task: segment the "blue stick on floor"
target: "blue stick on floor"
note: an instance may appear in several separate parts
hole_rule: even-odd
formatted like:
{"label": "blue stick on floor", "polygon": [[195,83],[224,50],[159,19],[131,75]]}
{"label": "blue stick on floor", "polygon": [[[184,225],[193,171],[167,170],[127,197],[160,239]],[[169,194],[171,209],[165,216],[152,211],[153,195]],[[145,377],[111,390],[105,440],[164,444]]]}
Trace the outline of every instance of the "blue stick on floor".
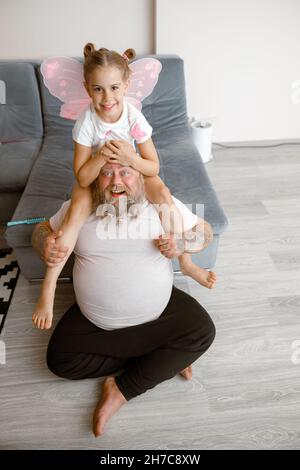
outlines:
{"label": "blue stick on floor", "polygon": [[40,217],[36,218],[27,218],[29,219],[11,221],[7,222],[6,226],[11,226],[25,224],[35,224],[46,221],[47,219],[44,217]]}

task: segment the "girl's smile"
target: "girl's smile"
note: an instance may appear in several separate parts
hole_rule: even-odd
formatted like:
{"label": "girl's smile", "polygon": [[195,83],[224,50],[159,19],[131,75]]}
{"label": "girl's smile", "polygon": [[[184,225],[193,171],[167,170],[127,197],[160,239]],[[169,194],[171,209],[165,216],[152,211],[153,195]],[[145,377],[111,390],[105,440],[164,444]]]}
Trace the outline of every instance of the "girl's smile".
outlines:
{"label": "girl's smile", "polygon": [[116,67],[106,66],[108,67],[98,67],[93,71],[89,77],[89,81],[85,85],[87,91],[93,102],[94,107],[97,114],[103,121],[112,123],[118,121],[122,114],[123,110],[123,102],[125,94],[126,94],[129,82],[124,82],[120,70]]}

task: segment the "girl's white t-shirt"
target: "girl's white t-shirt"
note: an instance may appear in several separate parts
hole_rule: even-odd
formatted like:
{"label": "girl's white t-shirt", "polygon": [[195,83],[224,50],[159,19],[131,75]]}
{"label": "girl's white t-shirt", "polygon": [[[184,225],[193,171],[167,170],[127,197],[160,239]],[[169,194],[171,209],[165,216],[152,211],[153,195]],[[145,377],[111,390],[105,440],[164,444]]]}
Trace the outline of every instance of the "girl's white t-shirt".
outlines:
{"label": "girl's white t-shirt", "polygon": [[91,147],[95,150],[102,146],[108,140],[127,140],[131,145],[135,146],[135,142],[139,144],[147,141],[152,136],[152,128],[142,113],[136,107],[125,101],[124,102],[122,114],[118,121],[112,123],[108,123],[102,120],[97,114],[92,103],[81,115],[76,122],[72,133],[74,141],[85,146]]}

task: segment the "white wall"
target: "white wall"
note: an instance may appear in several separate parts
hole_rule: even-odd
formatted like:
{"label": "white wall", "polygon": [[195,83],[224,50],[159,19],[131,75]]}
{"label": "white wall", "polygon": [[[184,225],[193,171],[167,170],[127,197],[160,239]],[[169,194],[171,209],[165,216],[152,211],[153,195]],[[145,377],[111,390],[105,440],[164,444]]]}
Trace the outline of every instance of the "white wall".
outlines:
{"label": "white wall", "polygon": [[[212,119],[214,123],[214,142],[300,139],[300,0],[156,0],[157,19],[154,26],[153,9],[154,0],[0,0],[0,59],[41,59],[55,54],[81,56],[83,45],[90,40],[99,47],[103,46],[123,52],[127,47],[134,47],[138,54],[155,52],[153,43],[157,44],[156,53],[176,53],[185,60],[185,66],[189,114]],[[293,89],[293,82],[297,88]]]}
{"label": "white wall", "polygon": [[0,59],[42,59],[51,55],[59,55],[81,56],[84,45],[88,42],[93,42],[99,47],[105,47],[122,52],[129,47],[133,47],[138,54],[154,52],[153,31],[153,0],[147,0],[9,0],[0,0]]}
{"label": "white wall", "polygon": [[[213,118],[214,126],[213,142],[300,139],[300,83],[294,82],[300,79],[300,0],[157,0],[156,37],[157,53],[174,53],[184,58],[188,100],[188,111],[190,116],[198,115],[202,118]],[[298,87],[293,90],[293,82]]]}

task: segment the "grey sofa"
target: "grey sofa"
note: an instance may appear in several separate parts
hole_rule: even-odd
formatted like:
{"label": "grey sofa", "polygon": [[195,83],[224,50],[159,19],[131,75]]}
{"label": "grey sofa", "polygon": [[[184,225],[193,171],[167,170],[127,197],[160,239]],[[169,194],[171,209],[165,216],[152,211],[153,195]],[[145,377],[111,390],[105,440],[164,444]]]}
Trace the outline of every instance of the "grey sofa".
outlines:
{"label": "grey sofa", "polygon": [[40,96],[35,70],[31,63],[5,62],[0,62],[0,220],[9,220],[13,214],[26,185],[30,172],[39,152],[44,134]]}
{"label": "grey sofa", "polygon": [[[0,62],[0,80],[6,84],[6,102],[0,106],[0,178],[1,218],[6,219],[11,217],[16,220],[32,217],[50,217],[70,195],[74,180],[72,164],[73,154],[73,145],[71,133],[74,122],[59,117],[61,102],[50,94],[44,85],[39,69],[39,63],[9,62]],[[227,220],[196,147],[193,143],[187,117],[183,60],[176,56],[155,55],[162,64],[162,71],[154,91],[143,103],[142,111],[154,129],[153,138],[160,160],[160,175],[173,194],[185,203],[193,205],[193,210],[197,210],[196,204],[205,204],[204,218],[213,226],[214,239],[208,248],[193,256],[194,261],[205,268],[210,268],[214,266],[220,236],[227,226]],[[21,225],[8,228],[6,235],[7,243],[14,248],[22,273],[29,280],[43,277],[45,268],[31,247],[30,237],[33,229],[33,225]],[[60,277],[71,277],[73,258],[69,259]],[[173,260],[174,271],[178,269],[177,260]]]}

